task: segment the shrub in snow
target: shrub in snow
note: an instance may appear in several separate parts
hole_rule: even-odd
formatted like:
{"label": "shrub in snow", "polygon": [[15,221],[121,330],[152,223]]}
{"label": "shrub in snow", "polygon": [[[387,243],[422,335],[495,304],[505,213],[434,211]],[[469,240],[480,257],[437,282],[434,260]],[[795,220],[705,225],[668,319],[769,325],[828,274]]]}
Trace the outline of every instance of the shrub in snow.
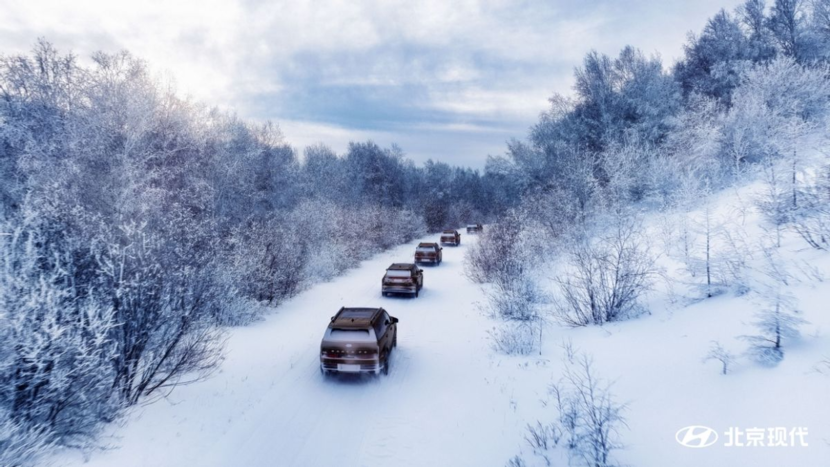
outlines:
{"label": "shrub in snow", "polygon": [[724,375],[728,374],[729,368],[734,360],[734,355],[723,347],[719,342],[713,340],[709,351],[703,361],[705,362],[713,360],[720,362],[723,376]]}
{"label": "shrub in snow", "polygon": [[[117,324],[109,336],[115,343],[117,352],[112,364],[115,374],[115,386],[123,401],[131,406],[142,398],[169,389],[184,381],[198,380],[216,367],[221,351],[220,331],[215,327],[215,317],[223,299],[222,290],[217,286],[216,261],[210,249],[197,249],[187,243],[197,241],[184,232],[176,236],[176,242],[148,230],[145,224],[128,223],[112,227],[104,227],[100,239],[95,243],[94,252],[99,266],[97,281],[100,290],[107,292],[113,306],[113,318]],[[191,253],[184,259],[179,248]]]}
{"label": "shrub in snow", "polygon": [[830,250],[830,167],[824,167],[814,181],[806,186],[801,195],[801,201],[798,207],[793,213],[793,227],[799,234],[811,247],[822,250]]}
{"label": "shrub in snow", "polygon": [[528,267],[522,244],[523,219],[519,213],[515,212],[505,216],[497,223],[489,226],[479,237],[478,242],[471,247],[465,256],[465,273],[473,281],[479,283],[510,281],[512,276],[523,271]]}
{"label": "shrub in snow", "polygon": [[[71,287],[76,274],[69,253],[73,248],[62,239],[58,226],[40,222],[32,222],[16,228],[9,226],[0,229],[11,234],[0,238],[0,365],[0,459],[18,459],[22,462],[34,455],[39,447],[49,444],[87,445],[95,435],[100,422],[110,420],[117,414],[119,407],[112,396],[114,377],[112,362],[118,354],[112,336],[116,328],[112,308],[101,304],[91,293],[81,295]],[[0,462],[3,466],[16,464]]]}
{"label": "shrub in snow", "polygon": [[761,364],[770,365],[777,364],[783,357],[784,342],[797,338],[799,334],[798,327],[807,323],[804,319],[796,316],[797,311],[795,299],[781,287],[772,287],[762,291],[761,295],[764,300],[764,306],[757,314],[757,320],[753,323],[759,331],[758,335],[741,336],[750,343],[749,354]]}
{"label": "shrub in snow", "polygon": [[276,304],[298,292],[303,284],[303,267],[306,259],[302,240],[298,232],[285,221],[276,219],[268,222],[253,223],[238,233],[233,258],[233,266],[240,275],[238,285],[245,295],[268,304]]}
{"label": "shrub in snow", "polygon": [[536,425],[528,424],[526,430],[525,439],[535,454],[544,458],[547,464],[551,465],[548,457],[548,451],[557,446],[561,438],[562,434],[560,429],[556,423],[543,424],[538,420]]}
{"label": "shrub in snow", "polygon": [[493,347],[496,351],[510,355],[516,354],[523,355],[527,355],[534,351],[539,343],[539,335],[541,323],[530,321],[506,321],[488,332],[490,336]]}
{"label": "shrub in snow", "polygon": [[515,276],[504,275],[490,287],[484,289],[488,303],[487,307],[490,315],[501,319],[525,322],[534,321],[540,319],[539,303],[542,299],[542,295],[532,277],[526,271],[517,271]]}
{"label": "shrub in snow", "polygon": [[774,233],[776,246],[780,247],[783,230],[790,221],[794,211],[791,194],[786,185],[787,174],[783,173],[777,161],[768,158],[763,164],[764,182],[764,190],[757,200],[757,206]]}
{"label": "shrub in snow", "polygon": [[565,359],[564,373],[560,380],[550,388],[555,400],[558,417],[556,421],[557,431],[548,434],[560,434],[572,462],[577,462],[589,467],[605,467],[613,465],[612,452],[623,447],[620,440],[620,430],[627,427],[623,412],[627,405],[616,402],[611,391],[611,385],[597,375],[593,367],[593,361],[589,356],[581,354]]}
{"label": "shrub in snow", "polygon": [[565,324],[572,326],[599,325],[628,318],[641,312],[640,296],[650,290],[656,275],[655,262],[642,236],[642,228],[639,222],[623,215],[617,215],[609,231],[602,234],[595,240],[580,238],[574,241],[569,249],[567,271],[557,279],[561,296],[555,306],[556,317]]}
{"label": "shrub in snow", "polygon": [[0,413],[0,465],[14,467],[27,467],[37,465],[37,460],[47,449],[55,445],[50,441],[51,435],[45,426],[29,426],[28,428],[19,422],[15,422],[9,413]]}

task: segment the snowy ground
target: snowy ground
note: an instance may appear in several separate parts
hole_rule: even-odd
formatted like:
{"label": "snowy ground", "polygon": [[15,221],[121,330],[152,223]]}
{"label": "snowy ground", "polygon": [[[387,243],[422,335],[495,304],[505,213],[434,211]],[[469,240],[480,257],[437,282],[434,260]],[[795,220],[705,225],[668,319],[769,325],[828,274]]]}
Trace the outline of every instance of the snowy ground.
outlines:
{"label": "snowy ground", "polygon": [[[380,278],[388,264],[411,259],[416,241],[377,256],[339,279],[312,288],[279,308],[261,324],[232,330],[223,367],[210,380],[177,389],[169,398],[135,411],[122,426],[111,429],[113,450],[93,453],[86,465],[78,452],[62,453],[54,463],[71,466],[372,466],[501,466],[516,453],[538,462],[524,440],[525,424],[553,420],[547,386],[559,377],[564,340],[593,355],[600,374],[616,381],[614,391],[619,400],[630,403],[626,414],[630,429],[622,433],[627,446],[617,457],[631,466],[827,466],[830,459],[830,366],[820,373],[822,359],[830,359],[830,344],[825,334],[830,327],[830,255],[816,253],[789,236],[782,248],[793,263],[823,271],[824,282],[803,273],[792,287],[807,321],[801,342],[788,348],[783,362],[774,368],[763,368],[742,357],[731,375],[721,376],[716,362],[702,363],[712,339],[738,354],[747,347],[737,336],[754,333],[752,312],[758,307],[756,296],[728,294],[690,304],[684,287],[675,285],[672,293],[663,285],[648,299],[653,314],[628,322],[599,328],[569,329],[553,326],[546,331],[542,355],[509,358],[491,351],[486,331],[497,324],[479,312],[480,289],[462,275],[463,254],[476,237],[464,234],[461,248],[444,248],[444,264],[425,268],[425,287],[418,299],[380,297]],[[400,319],[398,344],[388,377],[324,378],[318,370],[319,342],[330,316],[342,306],[381,306]],[[709,425],[721,434],[729,428],[807,427],[809,447],[724,447],[721,442],[707,449],[688,449],[675,442],[675,432],[688,425]],[[671,278],[688,280],[671,260],[663,264]],[[744,222],[750,237],[761,235],[752,213]],[[554,454],[555,465],[567,465]]]}

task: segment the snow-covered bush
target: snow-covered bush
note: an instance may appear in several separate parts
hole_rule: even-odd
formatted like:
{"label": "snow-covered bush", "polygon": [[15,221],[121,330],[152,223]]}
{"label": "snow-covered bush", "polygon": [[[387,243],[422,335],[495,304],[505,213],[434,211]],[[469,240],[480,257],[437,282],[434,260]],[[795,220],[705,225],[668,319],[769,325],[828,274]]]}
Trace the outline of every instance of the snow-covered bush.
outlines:
{"label": "snow-covered bush", "polygon": [[480,235],[477,243],[470,248],[465,256],[465,273],[472,281],[480,283],[508,281],[519,272],[528,267],[525,261],[524,251],[521,245],[522,233],[524,226],[522,220],[515,213],[511,215],[506,215],[498,223],[491,225]]}
{"label": "snow-covered bush", "polygon": [[555,315],[560,322],[572,326],[601,325],[607,322],[617,321],[632,317],[644,311],[639,301],[641,296],[649,291],[656,276],[655,261],[642,234],[641,224],[633,218],[617,214],[607,232],[601,233],[596,239],[576,238],[568,250],[566,272],[556,279],[559,286],[560,295],[555,306]]}
{"label": "snow-covered bush", "polygon": [[628,406],[615,400],[610,384],[596,374],[592,358],[584,354],[578,354],[565,358],[564,373],[558,382],[549,387],[558,413],[555,432],[561,439],[571,461],[590,467],[605,467],[614,465],[612,453],[624,447],[620,440],[620,431],[627,426],[623,413]]}
{"label": "snow-covered bush", "polygon": [[491,340],[493,349],[501,353],[509,355],[528,355],[538,348],[542,323],[537,321],[506,321],[488,332]]}
{"label": "snow-covered bush", "polygon": [[523,459],[519,456],[517,455],[510,459],[505,466],[506,467],[527,467],[527,465]]}
{"label": "snow-covered bush", "polygon": [[111,363],[117,355],[117,348],[111,337],[116,327],[112,308],[101,303],[93,293],[81,294],[71,286],[78,274],[71,260],[72,248],[62,236],[58,226],[35,221],[16,227],[6,224],[0,230],[9,234],[0,237],[0,360],[0,428],[5,436],[15,438],[0,442],[0,458],[25,460],[35,454],[39,445],[54,444],[86,446],[93,440],[100,423],[114,418],[120,409],[118,401],[112,397],[115,374]]}
{"label": "snow-covered bush", "polygon": [[824,250],[830,249],[830,168],[824,167],[812,183],[807,184],[801,194],[801,201],[797,209],[793,211],[793,227],[806,242],[813,248]]}
{"label": "snow-covered bush", "polygon": [[484,311],[490,316],[503,322],[501,327],[490,332],[496,350],[510,354],[529,354],[541,341],[541,333],[544,322],[542,307],[546,300],[534,274],[534,268],[540,257],[539,238],[531,238],[537,235],[545,236],[544,229],[531,230],[515,212],[497,224],[489,225],[465,256],[465,272],[470,279],[476,282],[489,284],[482,287],[486,300]]}
{"label": "snow-covered bush", "polygon": [[300,233],[284,220],[276,219],[261,223],[253,223],[235,235],[236,243],[233,254],[233,265],[239,276],[238,286],[246,296],[270,304],[277,304],[286,298],[293,296],[303,285],[303,270],[306,257],[306,242],[301,238]]}
{"label": "snow-covered bush", "polygon": [[768,159],[763,162],[764,190],[756,201],[757,207],[771,228],[774,235],[776,245],[780,247],[783,231],[786,225],[791,221],[794,210],[788,180],[789,174],[783,171],[780,163],[772,159]]}
{"label": "snow-covered bush", "polygon": [[45,426],[25,426],[20,422],[16,422],[7,411],[3,410],[0,414],[0,465],[18,467],[28,467],[37,465],[37,461],[47,449],[56,446],[50,441],[51,435]]}
{"label": "snow-covered bush", "polygon": [[711,344],[710,349],[703,361],[705,362],[714,360],[721,364],[721,371],[723,375],[728,374],[730,365],[731,366],[735,359],[734,355],[723,347],[719,342],[713,341]]}

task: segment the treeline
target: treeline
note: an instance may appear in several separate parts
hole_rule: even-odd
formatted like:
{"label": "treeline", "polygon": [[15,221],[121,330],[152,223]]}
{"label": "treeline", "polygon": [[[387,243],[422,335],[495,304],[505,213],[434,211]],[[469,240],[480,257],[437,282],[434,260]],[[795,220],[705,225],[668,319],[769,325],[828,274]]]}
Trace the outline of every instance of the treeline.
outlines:
{"label": "treeline", "polygon": [[[658,57],[649,57],[633,47],[625,47],[616,58],[591,51],[576,70],[573,96],[553,95],[550,108],[532,128],[527,140],[510,142],[506,156],[489,158],[485,175],[501,181],[507,208],[468,256],[469,274],[474,280],[495,284],[490,302],[491,313],[508,319],[508,331],[495,337],[498,347],[528,352],[535,346],[528,336],[535,335],[527,323],[541,323],[543,310],[551,309],[558,320],[571,325],[599,324],[624,318],[642,311],[635,301],[654,277],[636,215],[647,208],[688,211],[700,206],[710,193],[746,176],[747,172],[764,173],[776,193],[764,209],[775,224],[809,218],[806,237],[822,239],[819,226],[827,219],[814,219],[818,204],[807,171],[813,163],[809,159],[826,134],[830,84],[830,1],[777,0],[767,7],[762,0],[749,0],[731,13],[722,10],[710,19],[701,33],[689,36],[683,59],[667,69]],[[557,281],[560,299],[553,299],[536,288],[527,272],[550,257],[562,261],[572,274]],[[684,254],[701,267],[698,276],[714,284],[710,254],[695,262],[687,250]]]}
{"label": "treeline", "polygon": [[145,64],[126,53],[94,55],[91,67],[80,66],[74,55],[61,55],[50,43],[39,42],[31,56],[0,57],[0,424],[0,465],[29,463],[45,445],[86,446],[102,423],[114,420],[122,409],[208,373],[220,359],[221,326],[250,322],[263,305],[275,305],[315,281],[329,279],[374,253],[435,230],[485,218],[493,213],[488,180],[476,172],[431,161],[421,168],[405,158],[399,148],[382,148],[371,142],[351,144],[345,155],[321,146],[307,148],[302,155],[285,143],[276,125],[249,123],[231,114],[177,97],[169,87],[149,77]]}

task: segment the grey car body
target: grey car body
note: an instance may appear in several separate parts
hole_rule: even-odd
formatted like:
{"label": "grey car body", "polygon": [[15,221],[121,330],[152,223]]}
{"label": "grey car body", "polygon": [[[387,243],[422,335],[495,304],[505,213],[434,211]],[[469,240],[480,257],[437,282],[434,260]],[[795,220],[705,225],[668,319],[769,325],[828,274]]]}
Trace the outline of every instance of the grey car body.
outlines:
{"label": "grey car body", "polygon": [[393,263],[387,270],[382,279],[382,295],[387,296],[390,294],[408,294],[418,298],[419,293],[423,286],[423,271],[416,264],[410,263]]}
{"label": "grey car body", "polygon": [[323,374],[338,372],[345,373],[388,373],[389,365],[389,357],[393,349],[397,344],[397,327],[398,319],[389,315],[383,308],[347,308],[343,307],[332,317],[321,342],[320,369]]}

